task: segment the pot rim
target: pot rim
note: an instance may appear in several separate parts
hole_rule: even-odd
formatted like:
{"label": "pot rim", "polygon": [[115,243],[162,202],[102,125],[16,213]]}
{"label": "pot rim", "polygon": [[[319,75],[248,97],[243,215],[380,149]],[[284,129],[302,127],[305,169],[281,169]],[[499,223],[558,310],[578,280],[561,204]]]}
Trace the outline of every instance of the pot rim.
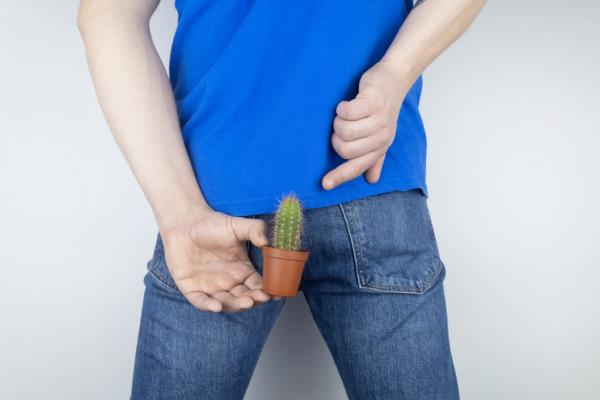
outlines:
{"label": "pot rim", "polygon": [[269,257],[283,259],[287,260],[306,261],[311,251],[305,250],[290,250],[277,248],[266,245],[262,247],[264,255]]}

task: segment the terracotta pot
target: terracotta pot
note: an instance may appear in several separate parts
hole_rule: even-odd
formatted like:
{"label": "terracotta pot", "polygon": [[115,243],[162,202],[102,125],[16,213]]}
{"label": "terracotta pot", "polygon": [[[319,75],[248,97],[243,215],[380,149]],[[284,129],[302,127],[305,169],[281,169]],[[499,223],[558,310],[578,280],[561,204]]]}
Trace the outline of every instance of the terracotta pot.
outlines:
{"label": "terracotta pot", "polygon": [[268,294],[288,297],[292,297],[296,295],[299,288],[304,267],[309,255],[309,251],[295,251],[276,248],[268,246],[262,246],[263,262],[263,291]]}

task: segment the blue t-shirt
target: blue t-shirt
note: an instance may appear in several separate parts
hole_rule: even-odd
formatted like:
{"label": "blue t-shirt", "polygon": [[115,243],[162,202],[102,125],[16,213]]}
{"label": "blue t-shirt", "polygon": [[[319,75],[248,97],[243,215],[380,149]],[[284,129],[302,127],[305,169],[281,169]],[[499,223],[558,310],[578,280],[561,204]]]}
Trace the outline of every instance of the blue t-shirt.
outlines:
{"label": "blue t-shirt", "polygon": [[356,97],[360,76],[383,56],[411,8],[411,0],[308,0],[286,1],[254,0],[177,0],[178,24],[172,46],[169,70],[185,144],[203,195],[213,209],[232,215],[241,216],[274,212],[281,197],[290,192],[296,193],[305,209],[327,206],[388,191],[420,188],[427,197],[425,178],[426,138],[418,107],[422,84],[420,76],[404,100],[399,116],[396,137],[386,156],[380,180],[372,185],[362,175],[331,190],[322,189],[321,180],[325,174],[347,160],[337,155],[330,142],[337,103]]}

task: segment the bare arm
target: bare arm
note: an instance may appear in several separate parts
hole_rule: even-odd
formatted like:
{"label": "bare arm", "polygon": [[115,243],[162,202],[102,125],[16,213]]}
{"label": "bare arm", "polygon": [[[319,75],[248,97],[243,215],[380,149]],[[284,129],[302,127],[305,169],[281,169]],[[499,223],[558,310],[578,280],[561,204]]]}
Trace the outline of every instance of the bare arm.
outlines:
{"label": "bare arm", "polygon": [[466,31],[484,5],[486,0],[418,0],[413,9],[409,14],[391,45],[381,61],[385,63],[397,74],[399,82],[403,82],[407,91],[425,68],[432,62],[458,38]]}
{"label": "bare arm", "polygon": [[194,176],[182,139],[172,92],[165,70],[152,41],[149,29],[149,18],[158,5],[158,0],[127,0],[127,7],[115,5],[123,1],[103,0],[99,1],[82,1],[78,17],[78,23],[85,45],[88,63],[99,101],[109,126],[154,212],[159,228],[163,231],[178,223],[194,207],[208,209]]}
{"label": "bare arm", "polygon": [[244,242],[249,239],[258,247],[267,244],[264,221],[230,216],[211,210],[201,193],[183,142],[174,98],[168,77],[151,38],[149,22],[160,0],[81,0],[78,16],[78,26],[84,41],[89,67],[101,107],[111,130],[152,208],[164,243],[168,266],[177,286],[190,302],[200,309],[214,311],[238,311],[269,300],[269,296],[262,292],[262,279],[247,257]]}
{"label": "bare arm", "polygon": [[321,181],[324,189],[331,189],[364,173],[367,181],[374,183],[379,180],[386,152],[395,137],[398,114],[405,96],[424,69],[458,38],[462,35],[478,14],[486,0],[419,0],[406,19],[381,61],[363,74],[359,86],[359,92],[355,99],[341,102],[336,109],[337,115],[334,121],[334,132],[331,139],[332,145],[338,154],[347,161],[326,174]]}

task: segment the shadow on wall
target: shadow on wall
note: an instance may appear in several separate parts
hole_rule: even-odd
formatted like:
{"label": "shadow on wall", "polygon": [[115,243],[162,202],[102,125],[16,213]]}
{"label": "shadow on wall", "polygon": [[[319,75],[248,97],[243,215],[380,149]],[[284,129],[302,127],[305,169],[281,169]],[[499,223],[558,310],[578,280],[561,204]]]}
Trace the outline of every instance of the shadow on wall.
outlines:
{"label": "shadow on wall", "polygon": [[245,400],[283,399],[290,400],[320,399],[342,400],[347,398],[340,378],[335,368],[333,360],[313,320],[303,295],[300,291],[296,297],[287,299],[282,311],[265,345],[246,394]]}

